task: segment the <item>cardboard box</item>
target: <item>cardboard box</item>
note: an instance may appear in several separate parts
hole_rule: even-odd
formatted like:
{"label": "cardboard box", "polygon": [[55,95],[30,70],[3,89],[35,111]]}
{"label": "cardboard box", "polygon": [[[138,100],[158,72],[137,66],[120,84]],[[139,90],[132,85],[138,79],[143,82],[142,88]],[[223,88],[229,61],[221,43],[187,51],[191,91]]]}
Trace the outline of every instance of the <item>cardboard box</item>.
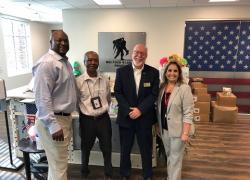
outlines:
{"label": "cardboard box", "polygon": [[204,86],[205,85],[201,82],[193,82],[192,81],[191,86],[192,89],[199,88],[203,88]]}
{"label": "cardboard box", "polygon": [[237,121],[238,111],[238,107],[228,107],[220,106],[215,103],[213,109],[213,122],[226,123],[236,123]]}
{"label": "cardboard box", "polygon": [[194,121],[197,122],[201,121],[202,122],[209,122],[210,118],[209,119],[209,114],[194,114]]}
{"label": "cardboard box", "polygon": [[199,95],[193,95],[194,102],[210,102],[211,100],[211,95],[209,94],[201,94]]}
{"label": "cardboard box", "polygon": [[197,88],[193,89],[192,88],[193,94],[198,95],[203,94],[207,94],[207,86],[205,84],[205,86],[201,88]]}
{"label": "cardboard box", "polygon": [[220,106],[230,107],[234,107],[236,106],[236,102],[237,98],[232,92],[231,95],[227,95],[222,92],[217,92],[216,95],[216,104]]}
{"label": "cardboard box", "polygon": [[192,82],[203,82],[205,80],[203,78],[199,77],[194,77],[193,79],[192,77]]}
{"label": "cardboard box", "polygon": [[209,114],[210,112],[210,102],[196,102],[194,106],[194,114]]}

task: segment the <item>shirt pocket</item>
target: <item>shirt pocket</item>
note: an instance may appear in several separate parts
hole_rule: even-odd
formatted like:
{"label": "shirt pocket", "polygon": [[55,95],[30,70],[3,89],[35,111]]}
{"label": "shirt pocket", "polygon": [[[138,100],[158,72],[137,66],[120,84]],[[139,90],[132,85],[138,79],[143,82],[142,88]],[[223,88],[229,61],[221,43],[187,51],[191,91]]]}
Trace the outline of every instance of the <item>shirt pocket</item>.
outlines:
{"label": "shirt pocket", "polygon": [[104,88],[100,88],[98,92],[95,93],[100,95],[99,96],[105,97],[106,95],[106,90]]}
{"label": "shirt pocket", "polygon": [[85,90],[80,90],[80,97],[82,101],[83,99],[83,101],[89,98],[90,95],[87,89],[83,89]]}

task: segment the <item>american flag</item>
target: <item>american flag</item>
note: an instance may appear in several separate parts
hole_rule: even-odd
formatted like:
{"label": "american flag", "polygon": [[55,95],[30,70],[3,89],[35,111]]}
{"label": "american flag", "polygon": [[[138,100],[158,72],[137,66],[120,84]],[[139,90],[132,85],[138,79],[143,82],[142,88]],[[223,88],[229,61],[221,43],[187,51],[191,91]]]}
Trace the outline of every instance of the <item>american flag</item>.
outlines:
{"label": "american flag", "polygon": [[208,84],[208,92],[214,97],[217,91],[222,91],[223,86],[232,88],[233,92],[237,97],[237,105],[239,108],[239,112],[243,112],[250,113],[250,21],[243,21],[237,20],[233,21],[186,21],[185,36],[184,57],[188,60],[190,68],[190,77],[204,77],[204,83]]}

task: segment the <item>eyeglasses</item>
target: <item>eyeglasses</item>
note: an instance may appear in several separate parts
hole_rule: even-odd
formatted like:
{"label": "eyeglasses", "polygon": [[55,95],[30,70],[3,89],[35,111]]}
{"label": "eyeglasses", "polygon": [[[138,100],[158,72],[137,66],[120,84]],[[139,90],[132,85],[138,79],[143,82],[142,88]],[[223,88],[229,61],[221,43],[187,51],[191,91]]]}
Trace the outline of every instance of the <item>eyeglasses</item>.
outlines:
{"label": "eyeglasses", "polygon": [[145,55],[147,54],[145,52],[137,51],[136,50],[132,52],[136,55],[146,56]]}

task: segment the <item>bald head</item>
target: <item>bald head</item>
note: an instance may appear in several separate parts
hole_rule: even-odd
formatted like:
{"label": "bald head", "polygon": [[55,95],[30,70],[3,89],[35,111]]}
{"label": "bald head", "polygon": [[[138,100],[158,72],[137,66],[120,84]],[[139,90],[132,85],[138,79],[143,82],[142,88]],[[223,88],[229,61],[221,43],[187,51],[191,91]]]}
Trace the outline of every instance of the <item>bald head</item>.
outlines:
{"label": "bald head", "polygon": [[136,67],[134,68],[141,69],[145,63],[147,56],[147,49],[145,45],[143,44],[136,44],[133,49],[132,58],[133,65]]}
{"label": "bald head", "polygon": [[85,53],[84,58],[84,63],[86,67],[87,72],[90,77],[96,77],[97,75],[97,71],[99,64],[99,57],[97,53],[93,51],[89,51]]}
{"label": "bald head", "polygon": [[84,56],[84,63],[86,63],[86,61],[87,61],[89,56],[95,56],[98,60],[99,62],[99,58],[98,54],[94,51],[87,51]]}
{"label": "bald head", "polygon": [[60,30],[56,30],[52,32],[50,40],[50,49],[54,51],[63,57],[64,56],[65,56],[69,49],[69,42],[67,34],[64,31]]}

